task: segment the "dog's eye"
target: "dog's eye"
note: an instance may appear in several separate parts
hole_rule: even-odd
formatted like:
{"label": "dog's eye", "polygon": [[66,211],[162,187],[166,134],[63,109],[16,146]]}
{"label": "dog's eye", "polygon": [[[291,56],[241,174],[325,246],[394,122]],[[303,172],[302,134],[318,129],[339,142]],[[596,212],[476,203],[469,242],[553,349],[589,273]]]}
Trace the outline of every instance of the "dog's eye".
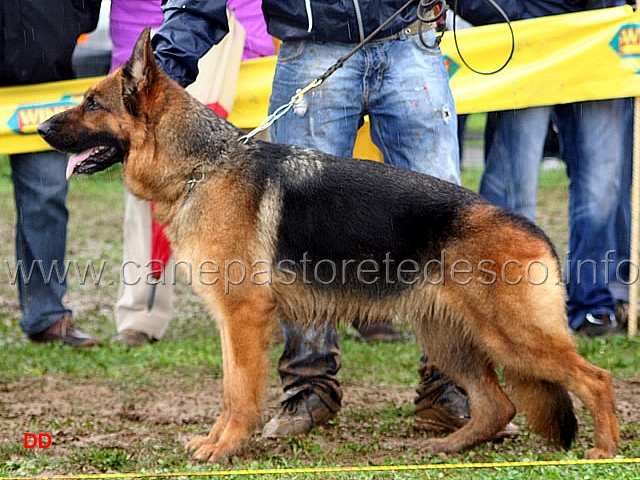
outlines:
{"label": "dog's eye", "polygon": [[94,111],[102,108],[101,104],[92,96],[91,96],[89,97],[88,97],[85,103],[85,109],[89,111]]}

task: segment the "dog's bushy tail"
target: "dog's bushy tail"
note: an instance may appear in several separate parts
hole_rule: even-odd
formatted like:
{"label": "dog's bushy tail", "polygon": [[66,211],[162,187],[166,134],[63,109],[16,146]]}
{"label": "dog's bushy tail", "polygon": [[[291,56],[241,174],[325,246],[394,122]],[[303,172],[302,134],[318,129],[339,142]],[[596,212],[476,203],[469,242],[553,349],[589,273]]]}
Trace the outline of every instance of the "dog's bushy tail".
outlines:
{"label": "dog's bushy tail", "polygon": [[552,443],[560,446],[565,449],[569,449],[576,437],[578,426],[571,397],[566,389],[560,385],[531,377],[525,378],[504,370],[505,378],[510,391],[510,396],[516,406],[518,412],[524,414],[531,429],[541,435]]}

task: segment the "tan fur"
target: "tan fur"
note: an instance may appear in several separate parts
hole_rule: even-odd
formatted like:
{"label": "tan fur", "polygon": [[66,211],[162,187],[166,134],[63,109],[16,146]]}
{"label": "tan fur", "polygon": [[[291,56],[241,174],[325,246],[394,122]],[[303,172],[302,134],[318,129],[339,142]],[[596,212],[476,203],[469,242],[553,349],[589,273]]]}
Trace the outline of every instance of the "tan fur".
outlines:
{"label": "tan fur", "polygon": [[[557,259],[546,240],[505,219],[497,208],[483,204],[470,207],[463,214],[464,236],[447,242],[443,251],[445,282],[437,282],[437,275],[412,287],[377,299],[346,288],[315,289],[299,281],[292,284],[286,271],[264,272],[265,266],[274,264],[283,197],[277,185],[268,185],[259,197],[247,172],[221,160],[242,154],[242,147],[221,155],[218,164],[188,153],[191,146],[185,143],[184,132],[200,133],[205,143],[208,133],[196,129],[203,107],[156,69],[148,40],[135,48],[131,72],[121,68],[87,92],[109,108],[88,113],[84,104],[51,120],[68,138],[82,137],[96,131],[117,135],[129,148],[122,167],[126,185],[136,196],[156,202],[156,219],[169,224],[168,233],[176,258],[192,266],[206,265],[229,266],[232,274],[253,279],[235,284],[223,283],[213,268],[192,284],[217,321],[222,338],[224,382],[222,413],[208,435],[192,439],[186,446],[200,460],[217,461],[237,450],[251,435],[260,419],[271,336],[280,318],[292,321],[332,321],[355,318],[392,318],[414,322],[420,343],[429,358],[467,391],[471,406],[471,422],[448,437],[426,440],[424,447],[428,452],[454,452],[492,439],[513,417],[517,409],[498,383],[495,368],[501,365],[514,392],[513,399],[521,411],[528,415],[533,427],[552,442],[560,442],[562,429],[557,423],[557,414],[573,415],[565,390],[574,391],[594,417],[596,446],[587,452],[588,459],[615,456],[619,440],[611,378],[607,372],[590,365],[578,355],[567,327],[563,287]],[[323,167],[306,158],[299,175],[313,176]],[[137,103],[125,108],[123,100],[135,86]],[[229,142],[235,142],[240,134],[228,130]],[[473,266],[473,272],[465,271],[466,262]],[[552,409],[555,402],[563,404],[557,411]],[[450,281],[454,269],[457,282]]]}

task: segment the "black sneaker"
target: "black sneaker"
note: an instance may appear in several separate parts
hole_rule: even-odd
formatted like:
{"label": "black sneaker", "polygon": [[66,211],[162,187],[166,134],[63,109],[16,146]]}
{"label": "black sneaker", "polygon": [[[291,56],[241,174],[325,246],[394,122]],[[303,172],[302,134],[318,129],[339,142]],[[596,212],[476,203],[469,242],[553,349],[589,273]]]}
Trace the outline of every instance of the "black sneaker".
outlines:
{"label": "black sneaker", "polygon": [[604,313],[595,315],[590,313],[585,315],[583,322],[575,331],[578,334],[588,337],[595,337],[609,335],[619,334],[623,333],[618,327],[615,315],[612,313]]}

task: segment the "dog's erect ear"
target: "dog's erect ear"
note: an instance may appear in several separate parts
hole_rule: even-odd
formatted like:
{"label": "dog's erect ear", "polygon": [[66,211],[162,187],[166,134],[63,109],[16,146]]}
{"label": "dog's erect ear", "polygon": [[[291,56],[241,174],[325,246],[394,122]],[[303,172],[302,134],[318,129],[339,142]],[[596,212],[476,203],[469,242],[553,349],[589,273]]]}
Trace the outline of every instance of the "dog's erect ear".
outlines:
{"label": "dog's erect ear", "polygon": [[147,86],[151,84],[158,68],[157,64],[153,55],[150,38],[150,27],[146,27],[140,35],[136,43],[130,58],[123,67],[123,96],[127,110],[133,115],[136,115],[140,88],[144,81]]}

